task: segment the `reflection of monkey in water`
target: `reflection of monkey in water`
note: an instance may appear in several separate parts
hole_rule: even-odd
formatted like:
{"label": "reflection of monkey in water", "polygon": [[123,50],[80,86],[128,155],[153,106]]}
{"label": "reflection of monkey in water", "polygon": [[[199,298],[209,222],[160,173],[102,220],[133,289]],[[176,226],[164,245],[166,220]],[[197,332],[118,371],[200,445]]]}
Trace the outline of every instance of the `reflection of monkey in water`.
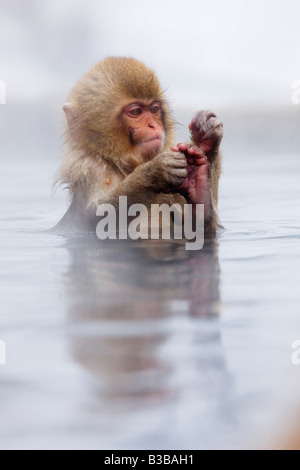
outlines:
{"label": "reflection of monkey in water", "polygon": [[207,111],[199,111],[190,123],[192,139],[189,144],[179,144],[174,147],[174,130],[169,107],[157,78],[153,71],[137,60],[129,58],[108,58],[95,66],[80,80],[72,91],[64,108],[68,124],[66,132],[68,147],[60,170],[59,179],[68,186],[73,198],[69,209],[56,228],[60,231],[95,231],[97,223],[96,208],[100,203],[109,203],[118,208],[119,196],[127,196],[129,205],[139,203],[149,207],[153,204],[193,204],[204,204],[204,214],[206,231],[211,235],[215,232],[218,222],[217,208],[218,200],[218,184],[221,170],[219,148],[223,133],[223,126],[214,113]]}
{"label": "reflection of monkey in water", "polygon": [[[71,262],[69,270],[65,277],[69,324],[74,326],[74,335],[69,336],[72,353],[78,362],[96,378],[101,390],[101,402],[108,406],[111,399],[131,395],[164,397],[174,391],[168,382],[172,374],[176,375],[178,368],[177,357],[166,359],[161,352],[171,339],[174,333],[174,322],[180,324],[180,317],[205,320],[218,319],[220,304],[218,247],[216,241],[207,242],[202,250],[191,253],[185,250],[184,245],[173,241],[111,241],[101,242],[95,236],[72,238],[66,243],[70,256]],[[196,381],[209,382],[216,372],[220,375],[220,387],[222,388],[224,362],[218,321],[214,321],[211,328],[195,332],[181,332],[186,341],[196,342],[198,354],[192,359],[196,367],[204,367]],[[210,351],[215,350],[213,356],[207,356],[206,349],[207,343]],[[208,385],[209,392],[211,397],[213,391]],[[206,364],[210,363],[209,374]],[[199,349],[203,356],[199,357]],[[213,390],[217,388],[214,382]]]}

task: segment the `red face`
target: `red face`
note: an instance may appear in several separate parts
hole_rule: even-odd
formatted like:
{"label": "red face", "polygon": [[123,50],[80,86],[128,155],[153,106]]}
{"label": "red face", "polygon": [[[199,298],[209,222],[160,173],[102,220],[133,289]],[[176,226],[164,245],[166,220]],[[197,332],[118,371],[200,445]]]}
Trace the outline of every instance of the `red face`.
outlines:
{"label": "red face", "polygon": [[122,114],[129,129],[130,140],[138,149],[143,158],[152,158],[158,154],[163,149],[165,140],[165,134],[162,119],[162,111],[161,104],[158,100],[150,103],[144,102],[138,102],[130,104],[124,108]]}

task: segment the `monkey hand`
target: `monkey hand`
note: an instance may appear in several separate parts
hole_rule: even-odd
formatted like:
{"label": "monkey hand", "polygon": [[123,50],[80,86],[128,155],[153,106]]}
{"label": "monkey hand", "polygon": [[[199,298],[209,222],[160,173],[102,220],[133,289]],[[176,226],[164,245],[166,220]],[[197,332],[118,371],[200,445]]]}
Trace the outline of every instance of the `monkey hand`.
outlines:
{"label": "monkey hand", "polygon": [[223,125],[221,121],[217,118],[216,114],[211,111],[198,111],[192,120],[189,126],[192,135],[192,139],[196,146],[200,148],[207,156],[209,158],[218,152],[219,147],[223,136]]}
{"label": "monkey hand", "polygon": [[157,192],[163,192],[167,193],[171,191],[177,191],[177,188],[184,184],[184,182],[188,175],[187,167],[188,165],[185,155],[177,150],[170,152],[162,152],[151,161],[139,167],[136,171],[142,171],[143,175],[140,176],[146,179],[148,186]]}

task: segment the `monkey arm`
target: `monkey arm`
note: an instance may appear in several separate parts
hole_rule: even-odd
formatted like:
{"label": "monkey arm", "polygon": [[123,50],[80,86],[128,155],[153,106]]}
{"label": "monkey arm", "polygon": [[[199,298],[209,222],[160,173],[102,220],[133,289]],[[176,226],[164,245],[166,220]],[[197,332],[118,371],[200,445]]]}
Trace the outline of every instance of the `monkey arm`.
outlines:
{"label": "monkey arm", "polygon": [[98,201],[98,204],[112,204],[117,210],[119,207],[119,196],[126,196],[128,205],[129,206],[137,203],[145,205],[148,209],[152,203],[153,204],[158,194],[154,186],[152,175],[146,168],[141,172],[141,167],[147,165],[141,165],[132,173],[115,189],[109,192],[106,196],[102,196]]}
{"label": "monkey arm", "polygon": [[184,155],[174,152],[162,152],[152,160],[139,166],[118,185],[118,187],[111,191],[105,196],[99,199],[98,203],[108,203],[113,205],[118,209],[119,197],[125,195],[128,199],[128,206],[138,203],[145,205],[148,209],[153,204],[161,203],[163,196],[163,192],[169,192],[169,189],[179,187],[184,181],[187,175],[187,163]]}

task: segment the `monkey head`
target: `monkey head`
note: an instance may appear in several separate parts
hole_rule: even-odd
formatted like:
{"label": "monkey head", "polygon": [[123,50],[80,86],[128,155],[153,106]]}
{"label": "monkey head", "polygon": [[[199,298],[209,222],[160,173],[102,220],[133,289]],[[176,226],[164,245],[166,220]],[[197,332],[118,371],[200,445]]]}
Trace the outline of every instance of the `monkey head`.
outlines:
{"label": "monkey head", "polygon": [[157,77],[154,72],[141,62],[131,58],[110,57],[97,64],[79,81],[70,94],[64,108],[68,124],[66,132],[67,140],[71,148],[84,156],[102,157],[115,165],[125,175],[133,171],[138,165],[151,159],[164,149],[169,149],[173,144],[174,128],[169,107]]}

